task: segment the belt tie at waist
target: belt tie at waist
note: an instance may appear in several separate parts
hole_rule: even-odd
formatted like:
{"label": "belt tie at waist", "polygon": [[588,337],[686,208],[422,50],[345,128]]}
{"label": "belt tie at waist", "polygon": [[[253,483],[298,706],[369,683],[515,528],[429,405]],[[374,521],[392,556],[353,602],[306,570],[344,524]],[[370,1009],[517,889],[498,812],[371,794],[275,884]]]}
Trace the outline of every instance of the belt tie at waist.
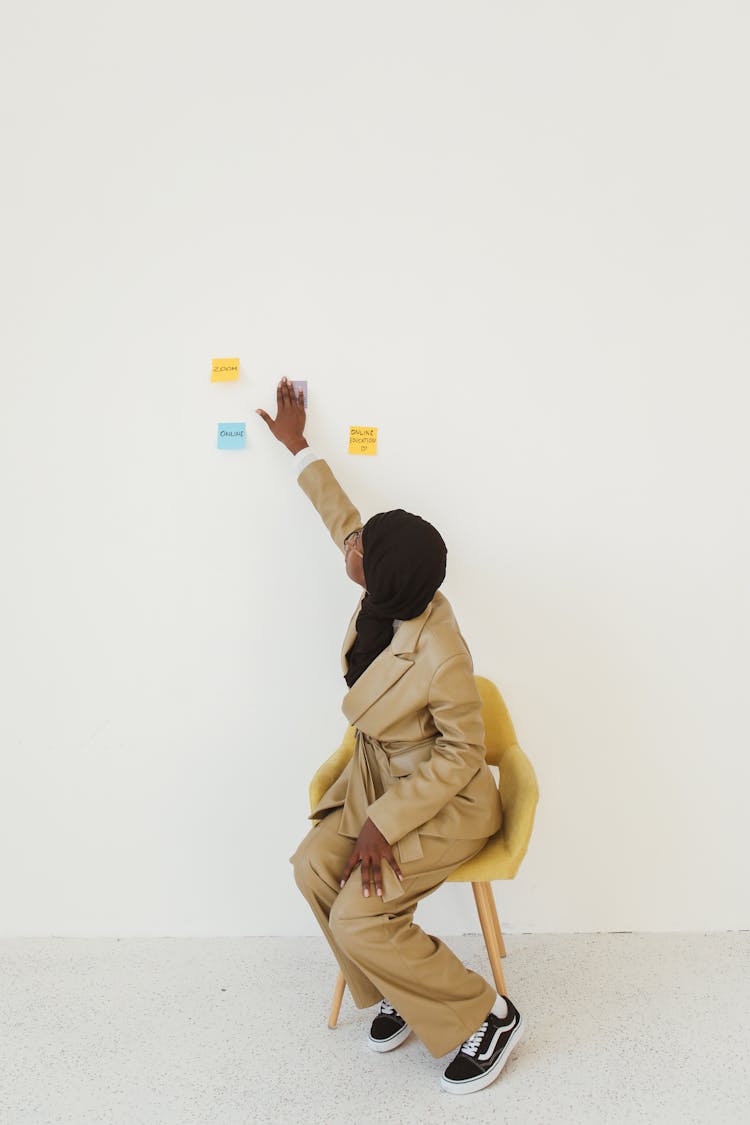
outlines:
{"label": "belt tie at waist", "polygon": [[[369,807],[394,784],[398,784],[398,779],[392,775],[389,758],[379,741],[357,730],[351,771],[339,827],[340,834],[356,839],[368,815]],[[392,846],[399,862],[406,863],[422,858],[423,852],[417,829],[413,829]]]}

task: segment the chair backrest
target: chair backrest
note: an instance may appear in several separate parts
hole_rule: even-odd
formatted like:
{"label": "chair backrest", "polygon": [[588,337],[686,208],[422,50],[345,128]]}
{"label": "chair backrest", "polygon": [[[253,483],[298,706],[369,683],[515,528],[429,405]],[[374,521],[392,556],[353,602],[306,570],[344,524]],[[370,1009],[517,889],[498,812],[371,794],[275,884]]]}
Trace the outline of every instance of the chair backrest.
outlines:
{"label": "chair backrest", "polygon": [[505,703],[499,690],[493,682],[481,676],[475,675],[475,679],[482,701],[482,715],[485,727],[486,759],[488,763],[499,766],[507,749],[517,743],[516,733]]}

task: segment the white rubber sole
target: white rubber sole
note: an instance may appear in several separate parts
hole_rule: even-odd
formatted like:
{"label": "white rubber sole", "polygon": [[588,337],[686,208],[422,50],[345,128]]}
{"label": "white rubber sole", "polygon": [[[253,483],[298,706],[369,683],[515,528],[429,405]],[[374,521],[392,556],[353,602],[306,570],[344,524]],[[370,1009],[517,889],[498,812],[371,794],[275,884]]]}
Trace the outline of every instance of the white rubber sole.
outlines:
{"label": "white rubber sole", "polygon": [[453,1094],[468,1094],[484,1088],[489,1085],[497,1078],[504,1066],[511,1052],[523,1034],[524,1028],[523,1018],[519,1016],[519,1020],[502,1053],[492,1068],[484,1073],[473,1078],[460,1082],[454,1082],[441,1075],[441,1088]]}
{"label": "white rubber sole", "polygon": [[407,1024],[387,1040],[375,1040],[368,1035],[367,1043],[371,1050],[381,1053],[390,1051],[401,1045],[411,1034],[411,1029]]}

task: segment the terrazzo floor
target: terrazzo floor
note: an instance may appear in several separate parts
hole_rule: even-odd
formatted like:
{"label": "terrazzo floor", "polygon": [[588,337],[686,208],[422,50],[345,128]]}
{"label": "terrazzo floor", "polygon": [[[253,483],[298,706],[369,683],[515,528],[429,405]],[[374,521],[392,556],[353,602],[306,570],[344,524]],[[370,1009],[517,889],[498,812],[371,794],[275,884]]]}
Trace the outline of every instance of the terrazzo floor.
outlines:
{"label": "terrazzo floor", "polygon": [[[325,1022],[336,972],[323,938],[239,938],[7,939],[0,941],[0,1122],[4,1125],[237,1125],[273,1123],[319,1125],[438,1125],[443,1122],[547,1124],[621,1123],[745,1125],[750,1119],[750,932],[741,933],[507,935],[504,965],[510,995],[524,1015],[526,1031],[498,1079],[484,1091],[459,1098],[440,1091],[439,1076],[450,1057],[434,1060],[414,1036],[391,1054],[374,1054],[364,1044],[372,1011],[358,1012],[346,994],[338,1028],[331,1032]],[[490,977],[481,937],[468,935],[447,940],[469,966]]]}

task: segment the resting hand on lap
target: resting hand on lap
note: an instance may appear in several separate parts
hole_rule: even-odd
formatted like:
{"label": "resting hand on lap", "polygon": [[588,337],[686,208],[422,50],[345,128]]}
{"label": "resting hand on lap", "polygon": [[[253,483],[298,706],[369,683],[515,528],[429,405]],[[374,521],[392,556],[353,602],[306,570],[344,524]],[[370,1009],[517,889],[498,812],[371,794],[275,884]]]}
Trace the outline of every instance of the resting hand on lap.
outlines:
{"label": "resting hand on lap", "polygon": [[373,822],[368,817],[363,826],[341,879],[341,886],[343,887],[357,863],[361,863],[362,892],[365,897],[369,896],[371,882],[375,882],[376,894],[382,896],[382,880],[381,869],[384,858],[390,864],[398,878],[402,880],[403,876],[397,863],[391,846]]}

